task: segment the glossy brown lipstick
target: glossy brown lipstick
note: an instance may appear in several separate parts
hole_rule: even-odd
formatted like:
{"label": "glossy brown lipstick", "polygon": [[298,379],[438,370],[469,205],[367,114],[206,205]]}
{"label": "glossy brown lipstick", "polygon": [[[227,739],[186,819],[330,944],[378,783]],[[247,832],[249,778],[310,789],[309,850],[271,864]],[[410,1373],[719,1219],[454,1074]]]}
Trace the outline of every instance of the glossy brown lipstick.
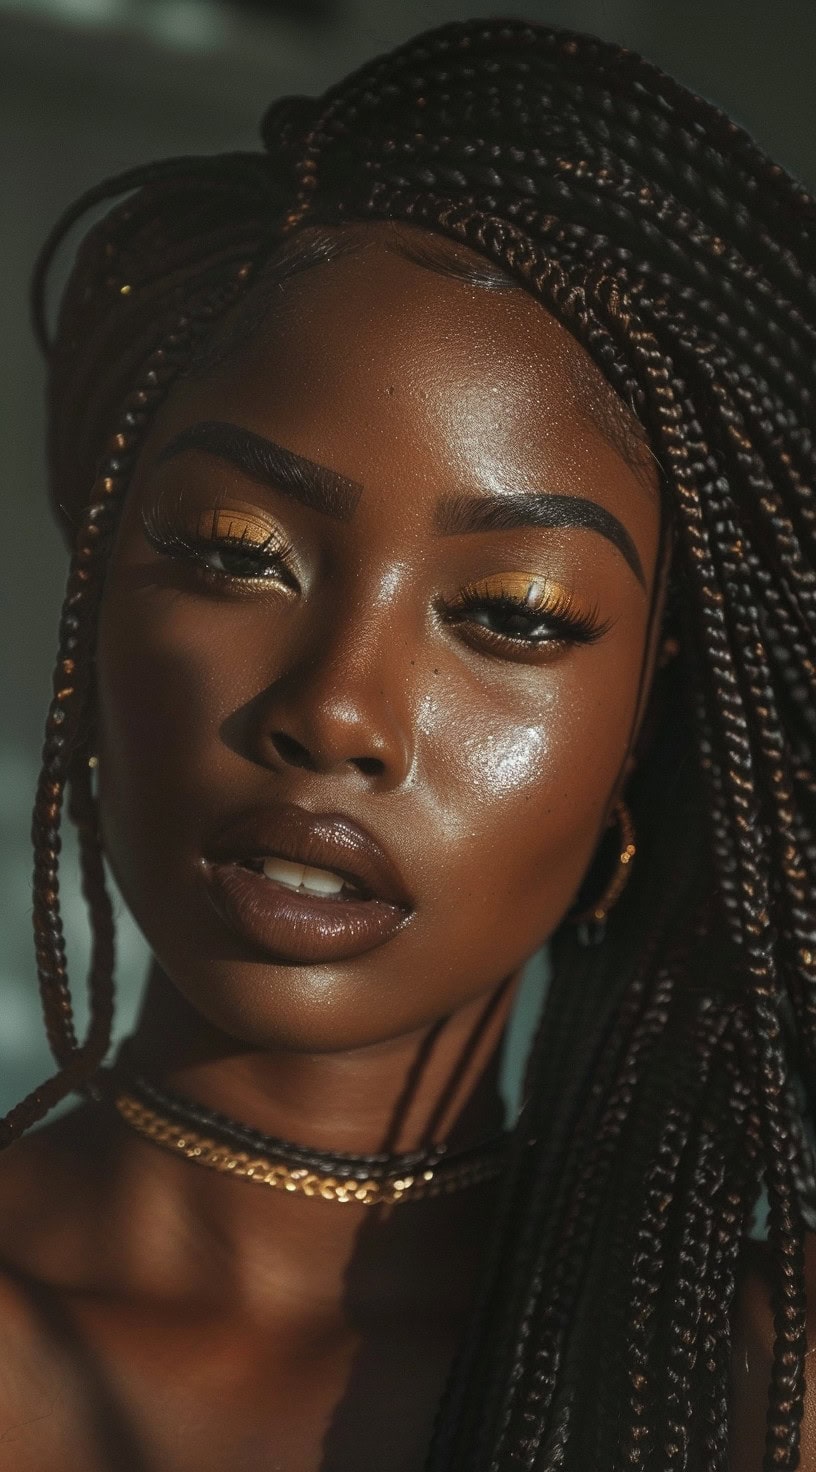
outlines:
{"label": "glossy brown lipstick", "polygon": [[[352,958],[384,943],[407,923],[414,907],[396,866],[378,842],[364,829],[342,813],[313,813],[292,804],[278,804],[246,812],[222,830],[207,848],[202,869],[209,899],[222,919],[243,940],[270,960],[293,964],[316,964]],[[344,888],[338,895],[315,895],[266,877],[263,872],[264,860],[281,859],[341,876]]]}

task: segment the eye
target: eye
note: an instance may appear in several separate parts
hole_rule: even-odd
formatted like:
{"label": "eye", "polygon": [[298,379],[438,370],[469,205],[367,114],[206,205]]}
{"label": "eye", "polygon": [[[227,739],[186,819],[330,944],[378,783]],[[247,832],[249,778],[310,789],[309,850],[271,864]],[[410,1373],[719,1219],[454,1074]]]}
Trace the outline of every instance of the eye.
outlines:
{"label": "eye", "polygon": [[242,543],[238,541],[224,540],[215,544],[201,543],[191,543],[188,549],[213,571],[232,578],[266,580],[280,577],[282,571],[279,551],[275,548],[275,554],[270,556],[270,549]]}
{"label": "eye", "polygon": [[142,518],[145,535],[153,548],[161,555],[177,559],[185,563],[214,586],[251,583],[279,584],[297,592],[299,585],[294,569],[293,550],[281,531],[254,515],[217,508],[192,516],[160,506],[145,510]]}
{"label": "eye", "polygon": [[581,608],[572,594],[541,576],[526,574],[511,574],[490,578],[466,586],[443,611],[446,621],[460,627],[470,643],[480,643],[491,651],[511,657],[546,657],[567,646],[593,643],[609,630],[609,623],[602,621],[596,608]]}

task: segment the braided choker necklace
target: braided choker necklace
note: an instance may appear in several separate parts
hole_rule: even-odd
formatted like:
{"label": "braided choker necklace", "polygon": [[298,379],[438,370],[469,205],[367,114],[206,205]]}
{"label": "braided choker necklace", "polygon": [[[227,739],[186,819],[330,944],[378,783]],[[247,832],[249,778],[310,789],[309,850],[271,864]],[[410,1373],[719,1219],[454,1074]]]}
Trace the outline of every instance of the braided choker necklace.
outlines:
{"label": "braided choker necklace", "polygon": [[405,1154],[356,1155],[318,1151],[268,1136],[179,1095],[166,1091],[123,1064],[121,1055],[114,1073],[113,1102],[123,1120],[145,1138],[199,1165],[267,1187],[331,1201],[377,1205],[440,1196],[494,1179],[501,1173],[509,1134],[503,1132],[476,1146],[450,1152],[444,1145]]}

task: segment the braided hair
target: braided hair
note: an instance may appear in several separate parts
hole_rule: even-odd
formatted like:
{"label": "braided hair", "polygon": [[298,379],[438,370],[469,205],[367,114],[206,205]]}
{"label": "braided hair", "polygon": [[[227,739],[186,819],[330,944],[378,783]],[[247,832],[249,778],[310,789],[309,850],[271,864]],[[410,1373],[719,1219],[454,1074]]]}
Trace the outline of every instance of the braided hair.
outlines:
{"label": "braided hair", "polygon": [[[674,540],[667,614],[681,654],[656,675],[650,742],[628,792],[643,856],[599,946],[586,948],[566,925],[553,939],[554,972],[471,1324],[443,1397],[427,1462],[430,1472],[503,1472],[507,1469],[724,1472],[728,1454],[728,1382],[738,1257],[761,1187],[767,1191],[775,1327],[764,1469],[797,1467],[804,1384],[805,1297],[802,1183],[811,1171],[794,1084],[816,1103],[816,524],[813,428],[816,350],[816,205],[726,116],[629,51],[572,32],[499,20],[446,25],[369,64],[317,100],[284,99],[263,120],[264,152],[167,161],[122,175],[81,199],[46,243],[35,275],[35,316],[50,368],[52,495],[74,543],[34,818],[34,923],[46,1029],[60,1070],[2,1121],[2,1140],[11,1141],[68,1092],[91,1084],[109,1044],[114,941],[87,760],[95,626],[106,555],[135,454],[155,408],[230,306],[246,299],[283,242],[303,227],[385,219],[409,222],[467,244],[531,293],[573,333],[641,424],[658,459]],[[59,826],[65,791],[70,791],[94,936],[88,1036],[75,1037],[59,908]],[[66,290],[53,343],[45,330],[44,281],[59,241],[91,205],[123,198],[87,235]]]}

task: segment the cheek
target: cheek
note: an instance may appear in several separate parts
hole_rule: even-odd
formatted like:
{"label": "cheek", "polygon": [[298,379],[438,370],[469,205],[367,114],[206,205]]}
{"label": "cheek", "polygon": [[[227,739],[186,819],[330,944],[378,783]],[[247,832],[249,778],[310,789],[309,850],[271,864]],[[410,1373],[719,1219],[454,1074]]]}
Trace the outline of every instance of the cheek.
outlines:
{"label": "cheek", "polygon": [[[563,919],[589,865],[628,749],[637,702],[644,631],[640,610],[594,646],[576,649],[548,664],[522,667],[474,657],[449,643],[410,647],[404,666],[391,666],[393,686],[405,689],[404,717],[414,727],[416,762],[411,780],[381,801],[382,831],[391,837],[419,901],[417,922],[388,953],[412,977],[424,970],[450,989],[440,1006],[486,987],[538,947]],[[131,586],[125,568],[111,582],[102,609],[98,647],[102,821],[105,846],[121,889],[159,954],[163,945],[181,975],[200,947],[187,878],[199,858],[203,834],[224,817],[267,796],[280,778],[259,766],[229,736],[232,720],[286,665],[285,643],[272,613],[219,609],[164,588]],[[382,963],[376,951],[359,974],[379,976]],[[436,1003],[417,998],[431,1015]]]}
{"label": "cheek", "polygon": [[123,890],[137,901],[145,868],[170,865],[172,856],[195,862],[197,858],[195,835],[200,820],[205,821],[208,794],[230,802],[236,757],[218,737],[222,724],[240,702],[240,649],[224,639],[217,620],[204,620],[191,602],[174,594],[121,596],[116,591],[103,603],[97,652],[101,815],[105,846]]}
{"label": "cheek", "polygon": [[[639,637],[620,637],[606,646],[573,651],[560,661],[520,675],[515,682],[504,677],[457,713],[454,701],[435,697],[424,702],[422,717],[436,769],[434,788],[449,858],[458,855],[451,878],[470,917],[483,916],[487,928],[511,914],[530,950],[557,927],[584,877],[601,834],[630,745],[641,675],[642,631]],[[442,730],[464,732],[454,742]]]}
{"label": "cheek", "polygon": [[543,727],[522,726],[510,732],[487,736],[483,742],[470,740],[465,742],[466,764],[469,770],[478,776],[497,801],[505,801],[522,788],[529,788],[546,767],[550,750],[547,732]]}

